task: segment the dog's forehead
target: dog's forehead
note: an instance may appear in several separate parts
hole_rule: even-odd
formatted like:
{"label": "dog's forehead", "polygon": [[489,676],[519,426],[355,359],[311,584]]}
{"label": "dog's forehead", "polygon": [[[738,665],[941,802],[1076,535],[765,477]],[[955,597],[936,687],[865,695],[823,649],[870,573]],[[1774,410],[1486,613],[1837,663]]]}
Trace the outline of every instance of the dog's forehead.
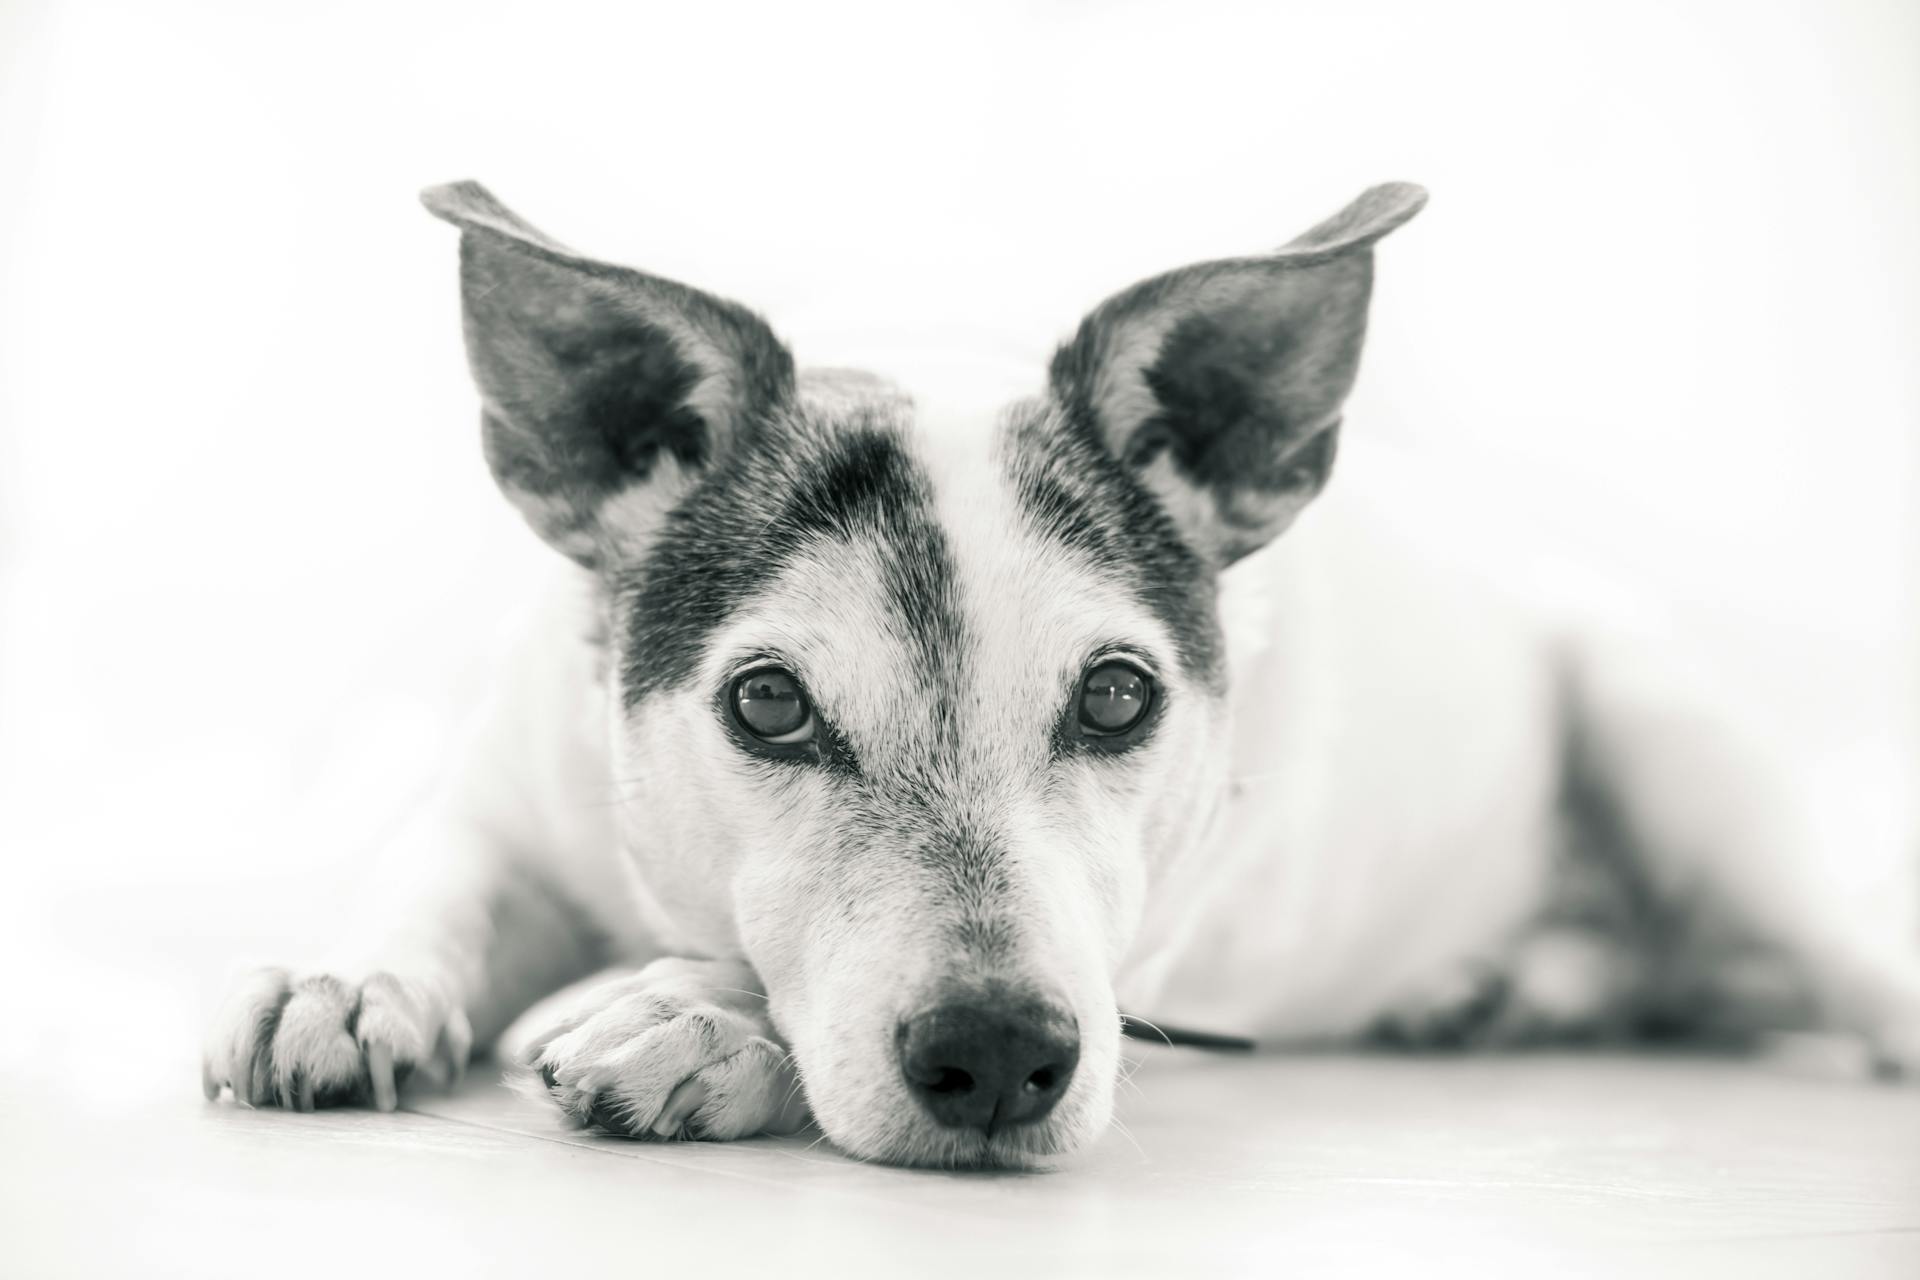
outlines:
{"label": "dog's forehead", "polygon": [[1167,659],[1213,685],[1218,651],[1210,580],[1152,503],[1045,401],[1018,402],[998,413],[951,413],[870,375],[830,371],[805,375],[790,418],[770,425],[708,474],[671,519],[643,564],[628,574],[614,594],[625,627],[621,674],[628,704],[709,675],[754,629],[810,639],[806,649],[839,649],[839,663],[865,646],[896,682],[966,664],[993,684],[1029,684],[1086,655],[1075,651],[1098,642],[1157,644]]}

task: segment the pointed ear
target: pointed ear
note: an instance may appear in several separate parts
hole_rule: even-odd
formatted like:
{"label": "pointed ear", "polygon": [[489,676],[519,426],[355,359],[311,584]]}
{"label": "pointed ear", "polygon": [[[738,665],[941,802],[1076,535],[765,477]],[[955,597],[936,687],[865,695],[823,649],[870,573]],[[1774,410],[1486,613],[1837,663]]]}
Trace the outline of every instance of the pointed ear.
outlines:
{"label": "pointed ear", "polygon": [[432,213],[460,228],[464,325],[469,361],[483,401],[483,444],[490,467],[502,490],[546,541],[588,567],[638,555],[700,471],[737,444],[754,423],[789,399],[793,385],[792,357],[757,316],[744,308],[673,282],[582,257],[525,223],[475,182],[427,188],[421,200]]}
{"label": "pointed ear", "polygon": [[1138,284],[1098,306],[1052,359],[1051,390],[1073,420],[1089,429],[1153,492],[1192,546],[1216,566],[1224,566],[1275,538],[1325,485],[1332,465],[1342,405],[1355,380],[1366,325],[1374,243],[1421,210],[1427,193],[1411,183],[1370,188],[1346,208],[1271,255],[1198,264]]}

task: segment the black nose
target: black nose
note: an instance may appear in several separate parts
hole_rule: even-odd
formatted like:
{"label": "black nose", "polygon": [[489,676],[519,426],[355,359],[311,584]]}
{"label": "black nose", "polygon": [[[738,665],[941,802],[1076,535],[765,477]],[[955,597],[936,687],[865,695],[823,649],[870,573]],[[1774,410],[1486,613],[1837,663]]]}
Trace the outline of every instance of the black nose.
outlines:
{"label": "black nose", "polygon": [[980,1128],[992,1135],[1010,1127],[1034,1122],[1045,1116],[1065,1092],[1077,1064],[1079,1049],[1078,1023],[1071,1013],[1045,1000],[975,996],[947,1000],[903,1022],[899,1035],[899,1063],[910,1092],[937,1123],[950,1128]]}

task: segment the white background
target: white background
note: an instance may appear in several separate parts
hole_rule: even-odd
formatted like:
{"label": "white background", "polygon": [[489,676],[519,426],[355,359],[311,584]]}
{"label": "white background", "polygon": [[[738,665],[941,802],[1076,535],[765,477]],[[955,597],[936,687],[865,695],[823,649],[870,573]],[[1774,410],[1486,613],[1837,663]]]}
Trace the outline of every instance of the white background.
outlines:
{"label": "white background", "polygon": [[[538,224],[590,251],[740,297],[769,315],[807,361],[853,327],[949,329],[1038,360],[1089,304],[1144,273],[1278,244],[1378,179],[1417,179],[1434,191],[1431,209],[1383,247],[1373,340],[1347,430],[1400,440],[1485,476],[1555,536],[1650,599],[1837,756],[1905,734],[1913,721],[1920,348],[1920,10],[1910,3],[1262,4],[927,6],[60,4],[0,4],[0,913],[0,945],[92,975],[129,1034],[182,1030],[217,957],[250,949],[293,960],[370,881],[367,851],[431,770],[543,554],[487,483],[459,341],[453,234],[414,203],[422,184],[478,176]],[[34,1058],[33,1034],[0,1047],[0,1066]],[[0,1006],[36,1002],[33,982],[8,982]]]}

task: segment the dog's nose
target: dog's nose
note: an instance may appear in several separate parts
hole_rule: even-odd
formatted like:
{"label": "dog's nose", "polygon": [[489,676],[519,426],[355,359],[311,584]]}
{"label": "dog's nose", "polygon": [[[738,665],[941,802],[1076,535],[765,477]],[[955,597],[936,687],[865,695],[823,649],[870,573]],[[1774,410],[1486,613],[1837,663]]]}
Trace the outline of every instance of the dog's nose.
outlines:
{"label": "dog's nose", "polygon": [[972,996],[943,1002],[903,1022],[899,1035],[899,1066],[910,1091],[935,1121],[948,1128],[981,1128],[989,1135],[1043,1118],[1066,1091],[1080,1056],[1077,1021],[1069,1011],[1049,1002],[1027,999],[997,1000]]}

